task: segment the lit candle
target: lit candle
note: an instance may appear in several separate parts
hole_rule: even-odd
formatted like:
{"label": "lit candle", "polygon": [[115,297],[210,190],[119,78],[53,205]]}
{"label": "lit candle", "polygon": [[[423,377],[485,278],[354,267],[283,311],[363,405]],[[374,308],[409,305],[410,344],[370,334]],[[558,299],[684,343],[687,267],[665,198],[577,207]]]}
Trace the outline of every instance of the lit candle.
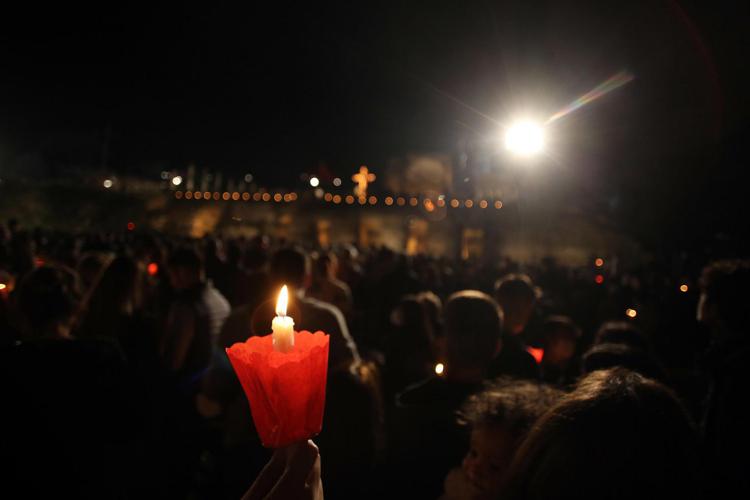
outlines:
{"label": "lit candle", "polygon": [[277,301],[276,310],[277,315],[272,322],[272,328],[273,346],[275,351],[287,353],[293,349],[294,345],[294,323],[292,318],[286,315],[288,302],[288,290],[285,284],[281,290]]}

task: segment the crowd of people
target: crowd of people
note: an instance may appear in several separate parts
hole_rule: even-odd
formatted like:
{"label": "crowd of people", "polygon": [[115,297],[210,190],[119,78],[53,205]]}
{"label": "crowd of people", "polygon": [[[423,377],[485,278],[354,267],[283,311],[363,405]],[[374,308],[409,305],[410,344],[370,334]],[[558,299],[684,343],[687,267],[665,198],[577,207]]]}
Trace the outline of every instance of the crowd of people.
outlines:
{"label": "crowd of people", "polygon": [[[267,237],[191,239],[149,232],[71,234],[25,227],[14,221],[0,227],[0,365],[7,400],[1,421],[8,487],[30,498],[47,495],[107,498],[321,498],[428,498],[459,499],[715,497],[737,491],[749,492],[747,448],[749,433],[740,416],[749,375],[744,366],[750,331],[750,261],[741,260],[702,262],[703,271],[690,275],[677,265],[630,265],[611,256],[594,258],[588,266],[565,266],[551,259],[528,265],[507,259],[455,260],[344,244],[328,250]],[[331,336],[323,431],[314,440],[271,453],[259,444],[246,398],[224,350],[252,336],[269,334],[276,297],[282,285],[288,285],[296,330],[323,331]]]}

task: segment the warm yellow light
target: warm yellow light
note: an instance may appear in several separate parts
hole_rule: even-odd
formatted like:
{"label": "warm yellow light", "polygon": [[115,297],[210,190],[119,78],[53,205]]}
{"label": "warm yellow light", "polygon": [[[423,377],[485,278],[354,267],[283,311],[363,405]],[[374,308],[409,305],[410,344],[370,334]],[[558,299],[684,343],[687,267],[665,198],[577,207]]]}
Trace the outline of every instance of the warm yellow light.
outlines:
{"label": "warm yellow light", "polygon": [[327,202],[331,202],[333,197],[334,196],[330,193],[325,193],[324,198],[325,201]]}
{"label": "warm yellow light", "polygon": [[346,203],[352,205],[354,201],[354,197],[351,195],[347,195],[345,199],[345,201]]}
{"label": "warm yellow light", "polygon": [[384,201],[387,206],[391,206],[392,205],[394,201],[392,197],[388,196],[389,197],[386,197]]}
{"label": "warm yellow light", "polygon": [[602,267],[604,264],[604,260],[601,258],[597,258],[595,261],[595,266],[598,267]]}
{"label": "warm yellow light", "polygon": [[416,197],[412,197],[409,201],[409,204],[412,206],[417,206],[418,204],[418,200]]}
{"label": "warm yellow light", "polygon": [[271,197],[270,193],[263,193],[262,195],[262,199],[265,203],[266,202],[270,201]]}
{"label": "warm yellow light", "polygon": [[238,192],[233,192],[231,196],[232,200],[236,201],[240,199],[240,193]]}
{"label": "warm yellow light", "polygon": [[[250,193],[244,192],[246,193],[242,193],[242,198],[244,201],[248,201],[249,200],[251,196]],[[255,194],[257,194],[256,192]]]}
{"label": "warm yellow light", "polygon": [[341,202],[342,199],[340,195],[334,195],[332,201],[336,204],[342,203]]}
{"label": "warm yellow light", "polygon": [[177,175],[178,176],[173,177],[171,183],[175,186],[179,186],[182,182],[183,180],[181,176]]}
{"label": "warm yellow light", "polygon": [[398,197],[397,200],[397,204],[400,206],[404,206],[405,204],[406,203],[404,198],[402,197]]}
{"label": "warm yellow light", "polygon": [[113,181],[109,179],[105,179],[103,182],[103,187],[107,189],[111,188],[113,185]]}
{"label": "warm yellow light", "polygon": [[515,154],[522,156],[529,156],[541,152],[544,146],[544,136],[542,128],[538,125],[529,121],[517,123],[508,128],[505,134],[505,147]]}
{"label": "warm yellow light", "polygon": [[682,284],[679,288],[681,292],[685,293],[688,292],[689,289],[688,285],[684,284]]}
{"label": "warm yellow light", "polygon": [[481,200],[479,203],[480,208],[485,209],[487,208],[488,204],[489,203],[485,200]]}
{"label": "warm yellow light", "polygon": [[471,200],[466,200],[465,203],[465,207],[468,208],[472,208],[473,206],[473,201]]}
{"label": "warm yellow light", "polygon": [[503,205],[501,201],[495,201],[494,205],[496,209],[501,209]]}
{"label": "warm yellow light", "polygon": [[285,284],[280,291],[277,302],[276,307],[276,314],[279,316],[286,316],[289,297],[288,299],[288,289]]}
{"label": "warm yellow light", "polygon": [[316,177],[311,177],[309,181],[310,185],[313,187],[318,187],[320,183],[319,179]]}
{"label": "warm yellow light", "polygon": [[626,311],[626,315],[631,318],[635,318],[637,315],[637,311],[634,309],[628,308]]}
{"label": "warm yellow light", "polygon": [[442,363],[437,363],[435,366],[435,373],[438,375],[442,375],[444,372],[444,364]]}
{"label": "warm yellow light", "polygon": [[222,194],[222,198],[224,201],[228,201],[229,200],[231,195],[230,194],[229,192],[225,192]]}
{"label": "warm yellow light", "polygon": [[371,205],[375,205],[377,202],[377,197],[375,196],[370,196],[368,200],[369,204]]}
{"label": "warm yellow light", "polygon": [[283,198],[281,194],[279,193],[275,193],[273,197],[274,201],[278,203],[279,202],[281,202]]}
{"label": "warm yellow light", "polygon": [[5,290],[7,287],[8,286],[4,283],[0,283],[0,291]]}

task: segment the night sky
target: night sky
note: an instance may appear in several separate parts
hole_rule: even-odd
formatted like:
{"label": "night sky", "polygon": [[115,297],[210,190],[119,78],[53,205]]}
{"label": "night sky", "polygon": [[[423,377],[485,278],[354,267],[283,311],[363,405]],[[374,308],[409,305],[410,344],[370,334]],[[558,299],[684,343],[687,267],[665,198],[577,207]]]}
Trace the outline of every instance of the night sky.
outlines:
{"label": "night sky", "polygon": [[91,7],[26,5],[5,9],[0,22],[0,147],[5,158],[32,155],[46,163],[97,168],[102,164],[102,145],[109,136],[107,165],[116,171],[157,172],[163,168],[183,168],[190,162],[235,176],[250,170],[263,185],[288,184],[322,164],[345,176],[363,162],[380,169],[391,158],[411,152],[455,153],[461,139],[486,144],[513,115],[523,113],[544,119],[619,70],[631,71],[636,80],[553,124],[549,130],[552,160],[587,193],[596,190],[609,199],[651,200],[666,190],[683,193],[662,201],[668,207],[692,199],[714,179],[734,180],[736,166],[748,157],[740,147],[748,136],[746,85],[750,83],[746,62],[748,6],[722,0],[714,2],[638,1],[626,2],[494,2],[490,1],[358,2],[250,7],[238,10],[204,4],[195,7],[109,6]]}

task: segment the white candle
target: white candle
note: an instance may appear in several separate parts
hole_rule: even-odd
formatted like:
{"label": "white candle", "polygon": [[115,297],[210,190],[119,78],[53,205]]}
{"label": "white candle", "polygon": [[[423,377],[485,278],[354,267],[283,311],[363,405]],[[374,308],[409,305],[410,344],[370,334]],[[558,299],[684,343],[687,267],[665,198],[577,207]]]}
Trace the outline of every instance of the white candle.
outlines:
{"label": "white candle", "polygon": [[272,322],[272,333],[274,350],[285,353],[291,351],[294,346],[294,323],[292,318],[286,315],[288,302],[288,290],[285,284],[281,290],[277,301],[276,310],[277,315]]}

